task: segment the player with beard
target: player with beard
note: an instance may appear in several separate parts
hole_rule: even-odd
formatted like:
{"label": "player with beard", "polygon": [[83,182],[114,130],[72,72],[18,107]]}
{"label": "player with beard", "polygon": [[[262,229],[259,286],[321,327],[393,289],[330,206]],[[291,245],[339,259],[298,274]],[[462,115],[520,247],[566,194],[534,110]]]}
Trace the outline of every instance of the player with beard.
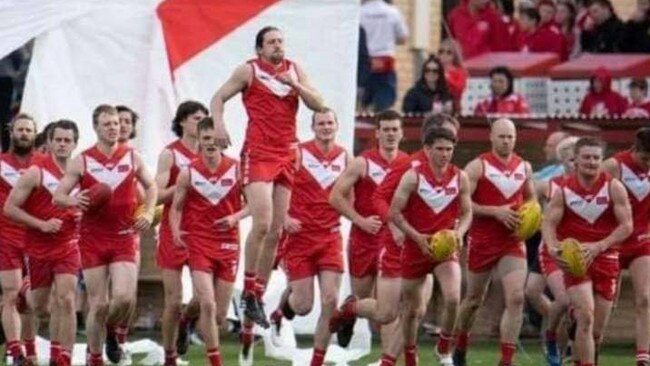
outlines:
{"label": "player with beard", "polygon": [[[622,183],[601,170],[604,147],[603,141],[589,137],[583,137],[575,144],[575,174],[566,177],[552,195],[550,202],[545,211],[542,226],[543,239],[556,263],[565,271],[564,275],[565,283],[577,325],[574,352],[580,366],[594,366],[597,361],[597,348],[603,336],[604,329],[611,311],[616,291],[617,278],[619,274],[618,244],[624,241],[633,231],[633,222],[632,213],[626,190]],[[565,270],[569,267],[562,259],[559,247],[561,241],[571,237],[579,242],[588,272],[582,277],[574,276]]]}
{"label": "player with beard", "polygon": [[[117,111],[113,106],[99,105],[93,112],[93,126],[97,135],[97,143],[72,160],[54,195],[54,200],[60,207],[77,207],[84,211],[81,223],[80,247],[83,275],[87,285],[89,308],[86,324],[88,340],[88,364],[92,366],[103,365],[102,344],[106,337],[106,354],[111,362],[116,363],[122,359],[123,353],[118,343],[115,328],[128,319],[130,306],[134,300],[137,277],[136,254],[136,235],[149,227],[153,219],[157,191],[155,183],[144,165],[140,154],[124,144],[119,143],[119,119]],[[87,190],[97,184],[107,184],[112,189],[112,198],[99,210],[89,212],[90,199]],[[134,219],[134,215],[138,204],[137,187],[138,182],[145,191],[144,212]],[[68,195],[78,183],[82,191],[73,197]]]}
{"label": "player with beard", "polygon": [[242,149],[242,168],[244,192],[252,214],[252,227],[246,242],[244,261],[244,290],[242,294],[242,304],[245,316],[264,327],[270,326],[263,309],[262,297],[273,267],[278,238],[286,218],[295,171],[296,147],[296,116],[300,99],[313,111],[322,111],[324,106],[318,93],[312,88],[302,67],[284,56],[284,36],[278,28],[269,26],[258,31],[255,42],[257,57],[238,67],[228,81],[216,92],[211,102],[211,110],[215,120],[215,127],[220,144],[226,145],[230,143],[223,116],[224,104],[238,93],[242,93],[242,98],[249,120]]}
{"label": "player with beard", "polygon": [[[0,214],[0,221],[0,284],[2,291],[2,324],[6,338],[6,349],[13,359],[15,365],[29,365],[36,361],[36,353],[34,339],[36,333],[33,315],[30,311],[21,318],[18,307],[22,310],[26,308],[24,295],[29,287],[29,282],[23,279],[26,258],[24,237],[26,229],[23,225],[16,223],[4,214]],[[11,139],[11,145],[9,151],[0,155],[0,205],[4,205],[10,192],[20,177],[34,161],[38,160],[33,150],[33,146],[36,133],[36,121],[30,116],[21,112],[10,123]],[[19,340],[22,335],[25,342],[26,358]]]}
{"label": "player with beard", "polygon": [[239,260],[239,236],[238,221],[248,215],[248,209],[242,208],[241,183],[237,161],[222,154],[222,147],[218,144],[212,118],[205,118],[197,124],[199,151],[198,157],[179,173],[169,215],[169,220],[174,243],[178,247],[187,248],[194,289],[200,303],[200,315],[199,324],[205,344],[207,357],[211,366],[221,366],[222,362],[219,347],[219,325],[224,329],[227,324],[226,317],[231,298]]}
{"label": "player with beard", "polygon": [[165,351],[165,366],[171,366],[176,365],[177,354],[185,354],[189,344],[189,324],[198,317],[199,312],[198,301],[194,300],[183,311],[182,304],[183,285],[181,280],[183,267],[188,265],[188,249],[174,245],[169,221],[169,213],[179,173],[186,168],[195,160],[198,147],[197,136],[197,124],[207,116],[208,112],[207,108],[197,101],[185,101],[179,105],[172,123],[172,130],[178,139],[169,144],[159,155],[156,179],[158,190],[158,203],[164,204],[164,208],[158,235],[158,244],[156,254],[156,263],[161,270],[165,297],[161,328],[162,338],[162,344]]}
{"label": "player with beard", "polygon": [[536,199],[530,164],[514,153],[516,138],[516,129],[514,123],[510,120],[503,118],[493,122],[490,132],[491,151],[483,154],[469,163],[465,169],[470,181],[470,192],[472,196],[474,218],[468,234],[468,254],[467,291],[460,307],[457,324],[456,347],[454,354],[454,365],[464,366],[470,331],[476,314],[483,301],[485,291],[494,272],[501,281],[504,292],[505,309],[502,315],[500,328],[501,348],[500,366],[511,366],[523,318],[524,290],[527,272],[525,245],[512,234],[519,223],[519,216],[515,208],[528,200]]}
{"label": "player with beard", "polygon": [[76,124],[68,120],[61,120],[54,123],[48,131],[48,155],[30,167],[20,178],[9,195],[4,207],[5,215],[16,222],[27,227],[25,239],[25,250],[29,258],[29,268],[31,288],[28,298],[39,318],[47,316],[50,305],[50,364],[58,366],[71,366],[71,354],[76,335],[75,294],[78,273],[81,268],[78,245],[80,212],[76,208],[61,209],[52,204],[52,195],[64,173],[72,152],[76,147],[79,135]]}

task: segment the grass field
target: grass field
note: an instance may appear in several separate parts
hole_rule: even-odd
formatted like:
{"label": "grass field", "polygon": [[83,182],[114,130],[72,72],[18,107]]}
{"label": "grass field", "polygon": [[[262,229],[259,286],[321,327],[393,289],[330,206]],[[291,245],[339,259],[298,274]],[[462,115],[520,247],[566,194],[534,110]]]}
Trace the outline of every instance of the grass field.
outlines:
{"label": "grass field", "polygon": [[[496,342],[490,341],[477,341],[471,345],[468,357],[469,365],[476,366],[496,366],[498,362],[498,346]],[[634,349],[632,344],[621,345],[605,345],[600,358],[599,366],[634,365]],[[539,342],[532,340],[526,340],[523,344],[523,348],[518,351],[515,365],[522,366],[544,366],[545,364]],[[221,352],[225,366],[238,366],[238,346],[237,339],[233,336],[227,336],[222,342]],[[433,351],[432,341],[422,341],[419,346],[420,366],[433,366],[437,364]],[[255,365],[268,366],[290,366],[291,363],[262,357],[264,352],[261,341],[255,349]],[[197,346],[191,346],[187,359],[191,365],[206,365],[203,350]],[[379,356],[379,348],[377,344],[373,344],[372,353],[360,360],[351,364],[355,366],[364,366],[377,360]],[[307,348],[308,340],[301,343]],[[399,365],[403,365],[400,359]]]}

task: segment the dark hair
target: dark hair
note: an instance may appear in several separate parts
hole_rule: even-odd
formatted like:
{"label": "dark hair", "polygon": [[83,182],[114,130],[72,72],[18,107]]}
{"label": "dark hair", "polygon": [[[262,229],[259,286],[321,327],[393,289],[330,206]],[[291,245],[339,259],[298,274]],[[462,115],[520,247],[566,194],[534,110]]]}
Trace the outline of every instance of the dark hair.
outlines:
{"label": "dark hair", "polygon": [[56,123],[56,121],[54,121],[49,123],[44,127],[42,131],[35,136],[34,144],[34,148],[37,149],[44,145],[46,145],[45,144],[49,138],[49,132]]}
{"label": "dark hair", "polygon": [[172,122],[172,130],[177,137],[182,137],[183,132],[183,128],[181,122],[183,121],[191,115],[199,111],[201,111],[207,115],[210,114],[208,110],[204,105],[196,101],[190,100],[182,102],[178,107],[175,116]]}
{"label": "dark hair", "polygon": [[431,63],[435,63],[438,69],[437,71],[438,77],[436,84],[434,93],[442,100],[450,100],[452,99],[446,80],[444,67],[440,60],[436,55],[430,54],[429,56],[422,65],[421,72],[421,80],[424,84],[424,78],[426,66]]}
{"label": "dark hair", "polygon": [[634,150],[645,153],[650,153],[650,127],[644,127],[636,131],[635,138]]}
{"label": "dark hair", "polygon": [[37,129],[37,124],[34,118],[34,117],[29,114],[21,112],[16,115],[10,122],[7,126],[8,130],[11,131],[13,130],[13,125],[14,127],[15,122],[22,119],[31,121],[33,123],[33,127],[36,133]]}
{"label": "dark hair", "polygon": [[128,139],[134,139],[136,136],[136,128],[135,128],[139,119],[139,115],[135,111],[128,107],[124,105],[118,105],[117,104],[116,109],[119,113],[126,112],[130,113],[133,125],[133,129],[131,134]]}
{"label": "dark hair", "polygon": [[76,123],[70,120],[62,119],[49,124],[42,133],[47,133],[47,139],[52,140],[54,136],[54,133],[57,128],[65,130],[71,130],[73,133],[73,138],[75,143],[77,143],[79,138],[79,131]]}
{"label": "dark hair", "polygon": [[332,113],[336,122],[338,123],[338,118],[335,112],[331,109],[327,107],[322,107],[324,108],[318,111],[314,111],[312,115],[312,126],[314,126],[316,119],[317,114],[319,114]]}
{"label": "dark hair", "polygon": [[581,137],[576,143],[574,147],[574,153],[577,157],[579,150],[583,147],[597,147],[601,148],[604,152],[606,145],[604,141],[596,137],[587,136],[585,137]]}
{"label": "dark hair", "polygon": [[534,21],[536,23],[534,24],[539,24],[541,20],[541,17],[539,11],[535,8],[525,8],[521,10],[521,13],[519,17],[524,16]]}
{"label": "dark hair", "polygon": [[506,78],[508,82],[508,87],[504,96],[508,96],[511,95],[514,91],[514,76],[513,74],[509,68],[505,66],[499,66],[492,68],[489,73],[489,77],[491,78],[495,75],[504,75]]}
{"label": "dark hair", "polygon": [[557,7],[561,6],[565,6],[569,11],[570,15],[568,20],[569,24],[567,26],[567,31],[565,32],[572,33],[575,26],[577,14],[577,10],[576,7],[573,2],[572,2],[568,0],[563,0],[565,1],[559,1],[557,5]]}
{"label": "dark hair", "polygon": [[647,94],[648,88],[648,84],[645,78],[636,78],[631,81],[629,85],[629,88],[637,88],[642,90],[646,92]]}
{"label": "dark hair", "polygon": [[608,9],[612,14],[612,15],[616,16],[616,14],[613,6],[611,1],[609,0],[591,0],[589,6],[594,5],[599,5],[599,6],[608,8]]}
{"label": "dark hair", "polygon": [[374,123],[377,128],[379,128],[381,124],[382,121],[391,120],[398,120],[402,123],[402,115],[398,112],[392,109],[388,109],[380,112],[375,115],[374,119]]}
{"label": "dark hair", "polygon": [[515,11],[514,1],[512,0],[498,0],[499,4],[502,10],[503,14],[507,15],[511,17],[514,15]]}
{"label": "dark hair", "polygon": [[199,133],[203,131],[214,129],[214,122],[212,118],[210,117],[204,117],[197,125],[197,133]]}
{"label": "dark hair", "polygon": [[453,133],[449,129],[440,127],[434,127],[427,130],[423,137],[422,143],[426,146],[430,146],[434,144],[436,140],[442,139],[447,140],[455,144],[457,140]]}
{"label": "dark hair", "polygon": [[267,33],[273,31],[280,31],[280,29],[274,26],[266,26],[261,29],[258,32],[255,39],[255,49],[257,50],[262,48],[263,46],[264,38],[266,34]]}
{"label": "dark hair", "polygon": [[448,114],[444,113],[434,114],[430,115],[425,118],[421,127],[421,132],[424,136],[428,130],[434,128],[440,128],[446,123],[450,123],[454,125],[457,129],[460,129],[460,124],[458,120],[452,116]]}
{"label": "dark hair", "polygon": [[118,113],[117,109],[114,106],[106,104],[101,104],[96,107],[93,111],[92,116],[93,126],[95,126],[99,123],[98,119],[101,114],[117,115]]}

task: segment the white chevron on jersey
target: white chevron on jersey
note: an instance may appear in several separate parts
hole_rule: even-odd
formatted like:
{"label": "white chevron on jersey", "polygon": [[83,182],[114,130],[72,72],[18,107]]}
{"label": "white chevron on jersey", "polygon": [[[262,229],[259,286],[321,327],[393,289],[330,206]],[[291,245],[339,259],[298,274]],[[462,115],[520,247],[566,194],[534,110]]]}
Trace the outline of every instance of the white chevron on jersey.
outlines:
{"label": "white chevron on jersey", "polygon": [[484,160],[484,175],[503,195],[507,199],[511,197],[519,190],[526,180],[526,165],[523,160],[512,172],[502,171],[491,164],[487,161]]}
{"label": "white chevron on jersey", "polygon": [[367,163],[367,170],[368,168],[367,174],[378,187],[383,181],[390,169],[385,170],[371,159],[366,159]]}
{"label": "white chevron on jersey", "polygon": [[16,183],[20,177],[22,173],[21,171],[16,169],[8,163],[4,161],[0,161],[0,176],[9,186],[14,187]]}
{"label": "white chevron on jersey", "polygon": [[86,156],[86,171],[99,182],[107,184],[114,190],[122,183],[133,170],[132,153],[126,153],[115,166],[106,166],[89,156]]}
{"label": "white chevron on jersey", "polygon": [[214,206],[220,203],[223,198],[227,196],[230,191],[236,186],[237,180],[237,165],[233,164],[223,175],[217,179],[208,179],[206,178],[194,168],[190,168],[191,184],[194,189],[202,196]]}
{"label": "white chevron on jersey", "polygon": [[458,196],[459,190],[459,178],[457,173],[446,186],[439,186],[433,187],[422,174],[418,174],[418,187],[417,191],[422,200],[437,214],[438,214],[448,207],[451,202]]}
{"label": "white chevron on jersey", "polygon": [[184,169],[188,167],[191,163],[191,159],[178,150],[172,148],[172,152],[174,157],[174,162],[176,166],[180,169]]}
{"label": "white chevron on jersey", "polygon": [[639,176],[631,169],[623,163],[621,163],[621,180],[627,188],[629,192],[633,194],[637,201],[643,201],[650,192],[650,171],[643,174]]}
{"label": "white chevron on jersey", "polygon": [[321,162],[313,155],[305,149],[302,149],[301,153],[302,159],[302,165],[318,183],[322,189],[326,189],[333,185],[336,180],[340,175],[346,166],[346,153],[343,152],[330,162]]}
{"label": "white chevron on jersey", "polygon": [[[47,170],[41,168],[42,180],[42,186],[52,195],[53,195],[60,182],[60,180]],[[73,196],[77,194],[79,190],[78,184],[73,189],[69,194],[69,196]]]}
{"label": "white chevron on jersey", "polygon": [[[273,76],[264,71],[260,68],[253,62],[252,64],[254,68],[254,74],[257,80],[264,84],[266,88],[276,95],[280,97],[285,97],[292,91],[292,87],[288,85],[281,82]],[[291,65],[288,71],[297,81],[298,77],[293,65]]]}
{"label": "white chevron on jersey", "polygon": [[567,187],[563,188],[564,193],[565,205],[576,214],[591,224],[597,221],[600,216],[606,211],[609,206],[609,182],[606,182],[597,194],[584,197],[576,193]]}

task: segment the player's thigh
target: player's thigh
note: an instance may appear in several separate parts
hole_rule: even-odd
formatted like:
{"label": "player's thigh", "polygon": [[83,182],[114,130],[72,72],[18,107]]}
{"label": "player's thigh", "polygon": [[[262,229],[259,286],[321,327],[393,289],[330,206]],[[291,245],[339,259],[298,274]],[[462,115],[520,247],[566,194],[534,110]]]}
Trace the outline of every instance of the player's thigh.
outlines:
{"label": "player's thigh", "polygon": [[300,308],[311,308],[314,300],[314,277],[310,276],[311,277],[307,277],[295,280],[289,282],[290,288],[291,286],[292,296],[296,304],[298,304]]}
{"label": "player's thigh", "polygon": [[111,295],[115,298],[133,298],[137,287],[137,267],[135,262],[116,262],[109,265],[109,270],[111,285]]}
{"label": "player's thigh", "polygon": [[491,278],[491,271],[481,272],[477,272],[467,271],[467,285],[466,294],[465,298],[471,301],[481,301],[486,291]]}
{"label": "player's thigh", "polygon": [[331,305],[336,306],[341,282],[341,273],[327,270],[322,270],[324,271],[319,271],[318,276],[319,287],[321,298],[321,303],[329,306]]}
{"label": "player's thigh", "polygon": [[45,315],[48,311],[49,307],[49,302],[51,295],[51,291],[52,287],[48,286],[49,287],[42,287],[35,289],[30,290],[28,293],[28,301],[31,307],[36,313],[39,316]]}
{"label": "player's thigh", "polygon": [[399,311],[399,307],[402,294],[402,278],[396,278],[380,277],[377,281],[377,294],[376,294],[379,313],[385,314],[390,313],[396,317]]}
{"label": "player's thigh", "polygon": [[89,268],[83,270],[83,276],[85,284],[85,287],[89,302],[95,301],[96,302],[106,301],[108,294],[108,273],[109,275],[108,266],[99,266],[95,267]]}
{"label": "player's thigh", "polygon": [[538,296],[542,294],[546,286],[546,281],[543,275],[535,272],[529,272],[526,281],[525,287],[526,295],[530,297]]}
{"label": "player's thigh", "polygon": [[175,300],[179,302],[182,300],[182,292],[183,288],[182,277],[182,272],[174,270],[166,269],[162,269],[162,278],[165,297],[166,299]]}
{"label": "player's thigh", "polygon": [[591,281],[587,281],[567,288],[567,293],[569,297],[571,305],[573,308],[577,317],[582,316],[586,316],[593,317],[595,303],[594,302],[593,285]]}
{"label": "player's thigh", "polygon": [[375,287],[376,276],[372,275],[361,277],[350,277],[351,287],[352,293],[359,298],[367,298],[373,296],[373,291]]}
{"label": "player's thigh", "polygon": [[555,301],[561,300],[568,301],[567,290],[564,281],[564,275],[561,270],[557,270],[548,275],[546,279],[547,284]]}
{"label": "player's thigh", "polygon": [[76,275],[67,273],[60,273],[55,275],[54,280],[54,295],[59,298],[72,294],[74,300],[78,281],[78,277]]}
{"label": "player's thigh", "polygon": [[527,270],[527,266],[525,258],[510,256],[505,256],[500,259],[497,266],[497,270],[500,276],[505,298],[507,300],[517,298],[523,299],[525,283],[526,283]]}
{"label": "player's thigh", "polygon": [[207,303],[212,303],[215,298],[215,291],[214,287],[213,274],[211,273],[197,270],[193,270],[191,274],[193,286],[197,297],[202,306]]}
{"label": "player's thigh", "polygon": [[10,293],[17,294],[22,286],[23,281],[22,270],[20,269],[13,269],[11,270],[0,271],[0,286],[1,284],[3,294]]}
{"label": "player's thigh", "polygon": [[285,186],[280,184],[276,184],[273,186],[272,205],[273,203],[272,214],[272,223],[271,225],[273,229],[277,230],[282,227],[286,219],[287,214],[289,206],[291,195],[291,190]]}
{"label": "player's thigh", "polygon": [[409,311],[415,311],[422,306],[425,301],[424,296],[424,288],[427,281],[425,277],[415,279],[403,279],[401,289],[402,287],[402,295],[406,306]]}
{"label": "player's thigh", "polygon": [[443,297],[447,301],[460,298],[461,288],[461,271],[459,263],[456,261],[448,261],[438,265],[434,270],[434,274],[439,283]]}
{"label": "player's thigh", "polygon": [[635,300],[639,303],[644,303],[647,307],[650,296],[650,256],[644,256],[636,258],[632,261],[629,267],[635,294]]}
{"label": "player's thigh", "polygon": [[273,186],[272,182],[252,182],[245,186],[243,190],[254,222],[258,220],[263,220],[270,225],[272,215],[273,197]]}
{"label": "player's thigh", "polygon": [[233,282],[223,280],[217,278],[214,283],[215,293],[215,301],[217,305],[217,321],[221,324],[225,321],[229,308],[231,302],[234,284]]}

